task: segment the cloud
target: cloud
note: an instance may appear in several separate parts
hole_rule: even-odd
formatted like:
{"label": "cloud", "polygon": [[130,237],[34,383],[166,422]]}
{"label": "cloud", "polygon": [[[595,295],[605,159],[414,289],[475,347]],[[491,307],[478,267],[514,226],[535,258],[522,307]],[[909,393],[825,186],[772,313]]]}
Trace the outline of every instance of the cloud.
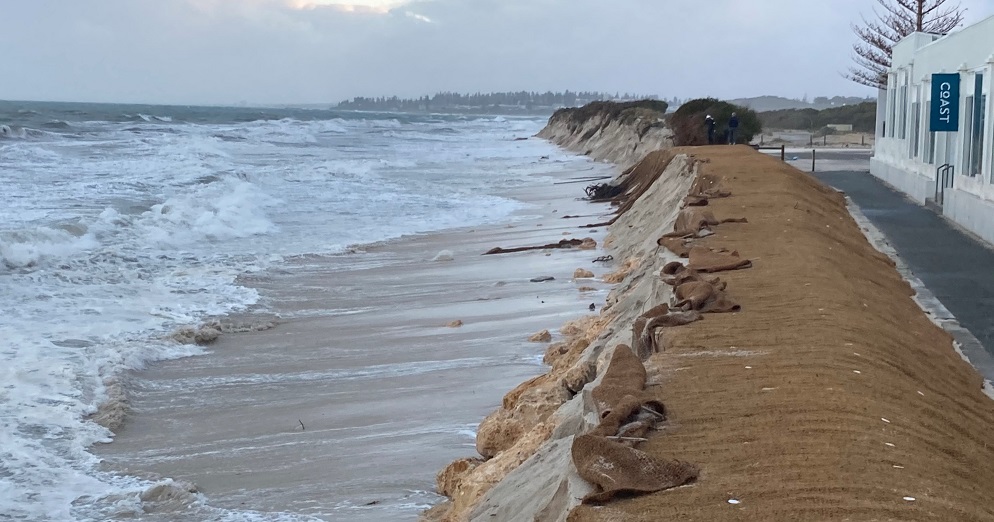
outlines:
{"label": "cloud", "polygon": [[310,10],[322,8],[330,8],[341,12],[352,13],[367,13],[386,14],[395,9],[411,3],[411,0],[285,0],[286,4],[291,8],[301,10]]}
{"label": "cloud", "polygon": [[[539,90],[602,90],[684,97],[706,95],[726,97],[772,94],[793,96],[873,93],[841,77],[849,65],[853,38],[849,24],[868,8],[864,0],[835,0],[831,2],[698,0],[338,0],[105,0],[97,2],[31,1],[5,4],[0,30],[10,44],[0,54],[0,70],[19,71],[16,79],[0,82],[0,99],[43,99],[185,103],[280,103],[335,102],[355,96],[413,96],[440,91]],[[992,11],[990,0],[964,0],[973,22]]]}
{"label": "cloud", "polygon": [[405,11],[405,15],[412,18],[422,22],[429,23],[434,23],[434,21],[426,16],[410,11]]}

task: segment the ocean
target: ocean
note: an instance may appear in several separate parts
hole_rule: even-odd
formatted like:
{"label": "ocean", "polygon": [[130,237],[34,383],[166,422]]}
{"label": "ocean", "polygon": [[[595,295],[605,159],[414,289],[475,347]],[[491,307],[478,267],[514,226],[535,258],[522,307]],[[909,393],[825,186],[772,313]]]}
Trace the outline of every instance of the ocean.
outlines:
{"label": "ocean", "polygon": [[[58,521],[123,519],[176,520],[329,520],[337,504],[310,510],[275,502],[263,509],[214,506],[210,492],[196,492],[168,475],[121,471],[123,466],[108,466],[93,448],[113,441],[115,433],[94,420],[97,413],[127,411],[126,396],[188,390],[196,384],[179,376],[142,381],[142,376],[165,364],[182,375],[210,357],[213,348],[178,342],[173,334],[180,329],[232,317],[244,317],[252,330],[266,317],[280,324],[303,318],[336,318],[347,330],[351,314],[363,314],[362,299],[329,293],[316,304],[303,286],[271,284],[274,278],[308,277],[317,261],[338,271],[390,263],[379,252],[394,242],[441,231],[511,223],[528,215],[533,204],[512,195],[569,173],[592,168],[586,159],[569,155],[532,136],[546,123],[542,119],[485,116],[352,113],[318,110],[0,102],[0,461],[0,520]],[[374,360],[311,376],[321,382],[375,377],[393,366]],[[369,519],[412,519],[433,501],[428,484],[402,510],[369,515]],[[145,418],[167,426],[169,411],[146,412]],[[470,442],[478,418],[461,420]],[[162,499],[187,496],[163,511]],[[362,519],[353,509],[341,519]],[[382,299],[391,299],[390,287],[382,288]],[[468,365],[487,362],[469,357]]]}

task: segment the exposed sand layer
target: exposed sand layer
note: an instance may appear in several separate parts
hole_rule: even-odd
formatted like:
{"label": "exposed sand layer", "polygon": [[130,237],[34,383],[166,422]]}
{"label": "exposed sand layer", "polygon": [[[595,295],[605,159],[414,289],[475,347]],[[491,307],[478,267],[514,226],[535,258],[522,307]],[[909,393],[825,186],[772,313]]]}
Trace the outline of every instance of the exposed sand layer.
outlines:
{"label": "exposed sand layer", "polygon": [[660,122],[660,114],[649,110],[630,109],[626,119],[606,113],[597,114],[575,127],[569,120],[566,113],[558,113],[550,119],[549,124],[537,135],[571,151],[587,155],[597,160],[611,162],[625,168],[635,164],[651,152],[672,146],[672,132]]}
{"label": "exposed sand layer", "polygon": [[[454,500],[425,513],[428,520],[644,521],[671,520],[994,520],[994,471],[988,465],[994,455],[994,403],[982,393],[982,377],[956,353],[949,335],[933,323],[912,298],[914,293],[889,258],[872,247],[846,209],[844,197],[786,164],[742,146],[676,149],[651,154],[618,180],[627,186],[605,242],[618,270],[602,279],[617,282],[600,314],[560,328],[567,340],[550,346],[545,358],[552,370],[515,388],[480,428],[476,446],[483,458],[458,460],[439,474],[439,490]],[[687,272],[673,261],[718,275]],[[665,413],[648,424],[655,404]],[[624,492],[662,490],[631,497]],[[637,171],[643,183],[630,183]]]}

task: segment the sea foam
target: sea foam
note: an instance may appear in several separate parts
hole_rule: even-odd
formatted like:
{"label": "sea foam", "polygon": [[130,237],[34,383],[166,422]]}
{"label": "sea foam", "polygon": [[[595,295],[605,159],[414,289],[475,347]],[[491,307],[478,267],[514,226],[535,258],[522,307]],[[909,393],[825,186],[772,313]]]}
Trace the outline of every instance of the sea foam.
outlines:
{"label": "sea foam", "polygon": [[[510,119],[475,121],[450,117],[372,116],[272,111],[261,118],[258,110],[157,108],[54,108],[39,106],[12,113],[22,119],[0,130],[0,138],[18,137],[19,129],[35,129],[29,139],[3,139],[0,149],[0,303],[0,509],[0,513],[22,520],[98,520],[138,516],[151,511],[179,519],[244,520],[301,520],[307,517],[216,509],[191,485],[114,475],[101,471],[88,447],[112,440],[114,430],[126,422],[130,406],[128,373],[157,361],[201,355],[205,347],[172,340],[169,333],[261,304],[259,291],[239,283],[246,275],[270,269],[288,269],[284,260],[346,252],[346,245],[373,244],[406,235],[500,221],[523,205],[499,193],[535,180],[537,158],[553,150],[543,143],[508,143],[518,130],[538,131],[542,122]],[[361,372],[322,373],[302,376],[309,379],[355,379],[389,375],[413,375],[437,370],[439,364],[372,366]],[[229,377],[211,385],[224,386],[267,379],[263,374]],[[457,364],[481,365],[487,361],[465,360]],[[163,386],[184,386],[181,380]]]}

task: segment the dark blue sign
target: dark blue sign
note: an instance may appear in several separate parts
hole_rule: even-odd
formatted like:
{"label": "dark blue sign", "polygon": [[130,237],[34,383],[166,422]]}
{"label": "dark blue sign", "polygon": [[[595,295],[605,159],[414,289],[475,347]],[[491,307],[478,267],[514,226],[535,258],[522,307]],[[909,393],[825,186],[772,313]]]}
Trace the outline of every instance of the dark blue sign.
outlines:
{"label": "dark blue sign", "polygon": [[930,124],[929,130],[933,132],[954,132],[959,130],[960,75],[956,73],[949,74],[932,74],[932,90]]}

